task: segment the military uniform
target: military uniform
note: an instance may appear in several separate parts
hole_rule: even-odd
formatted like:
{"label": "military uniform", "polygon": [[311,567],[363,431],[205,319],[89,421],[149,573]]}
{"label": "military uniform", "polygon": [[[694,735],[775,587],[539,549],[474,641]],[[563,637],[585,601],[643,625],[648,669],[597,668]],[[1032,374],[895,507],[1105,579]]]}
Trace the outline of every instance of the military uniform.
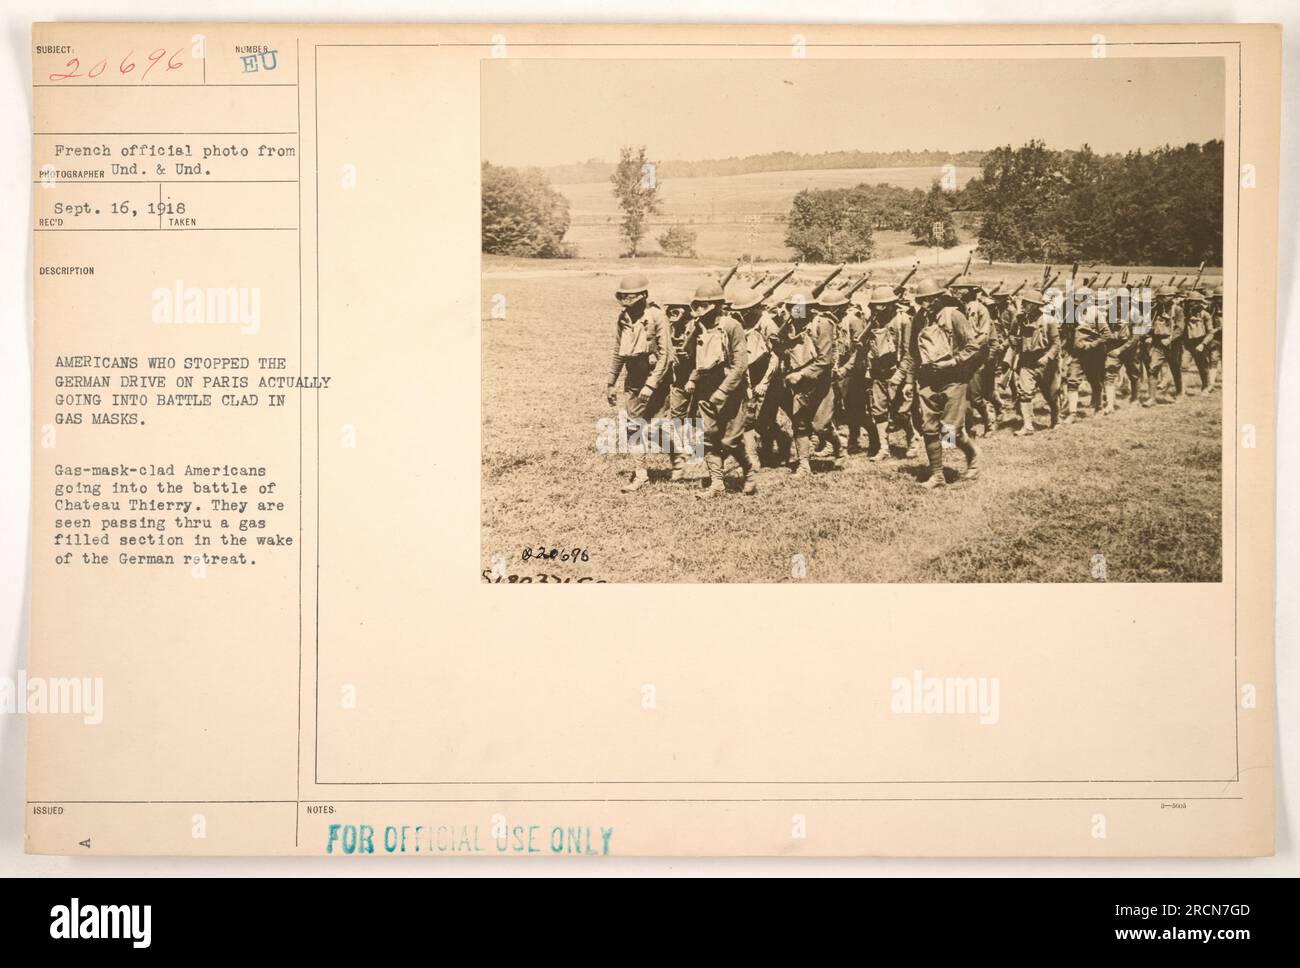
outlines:
{"label": "military uniform", "polygon": [[834,430],[832,381],[835,349],[835,319],[817,312],[808,318],[812,297],[799,293],[787,298],[787,306],[795,306],[777,349],[781,359],[782,377],[790,396],[790,410],[798,472],[808,473],[813,452],[813,435],[830,442],[835,454],[839,446]]}
{"label": "military uniform", "polygon": [[1114,323],[1108,343],[1106,362],[1107,378],[1111,385],[1123,392],[1125,379],[1128,384],[1128,394],[1130,402],[1138,402],[1140,398],[1139,388],[1145,377],[1144,361],[1140,351],[1142,341],[1141,330],[1141,312],[1136,303],[1130,303],[1127,298],[1113,296],[1115,309],[1112,316]]}
{"label": "military uniform", "polygon": [[697,289],[691,310],[699,321],[700,329],[697,339],[695,367],[686,387],[695,394],[703,426],[705,462],[710,474],[709,495],[719,495],[725,492],[723,471],[725,459],[730,455],[744,473],[744,493],[754,494],[753,469],[744,445],[745,404],[748,394],[746,338],[740,323],[733,317],[722,312],[723,298],[721,288],[714,284],[704,284]]}
{"label": "military uniform", "polygon": [[1092,383],[1087,360],[1089,340],[1080,338],[1079,330],[1082,316],[1087,312],[1086,300],[1091,290],[1083,289],[1078,291],[1067,291],[1060,305],[1058,320],[1061,347],[1060,366],[1065,392],[1063,422],[1068,424],[1073,421],[1079,408],[1080,389],[1085,381]]}
{"label": "military uniform", "polygon": [[1073,348],[1081,365],[1083,377],[1088,383],[1091,393],[1091,403],[1094,413],[1103,412],[1109,405],[1110,390],[1106,378],[1106,359],[1112,335],[1112,331],[1108,321],[1109,311],[1109,302],[1100,305],[1091,301],[1077,315],[1073,335],[1074,341]]}
{"label": "military uniform", "polygon": [[946,439],[951,439],[967,458],[967,477],[975,477],[979,452],[966,434],[965,423],[968,387],[974,364],[987,352],[987,334],[982,337],[961,310],[952,305],[939,305],[943,291],[930,279],[918,284],[917,295],[920,310],[911,329],[909,352],[915,362],[917,393],[922,419],[922,434],[926,449],[930,472],[924,483],[931,488],[944,484],[942,449]]}
{"label": "military uniform", "polygon": [[[874,289],[869,301],[873,308],[863,340],[872,422],[876,429],[872,442],[877,448],[872,460],[883,460],[889,457],[889,434],[895,431],[903,433],[907,448],[912,449],[914,434],[912,412],[915,404],[914,381],[903,365],[910,341],[911,319],[898,305],[895,293],[885,285]],[[879,313],[874,310],[876,306],[882,307]]]}
{"label": "military uniform", "polygon": [[672,480],[679,481],[684,478],[685,454],[693,449],[693,420],[699,416],[693,394],[686,388],[695,369],[696,352],[700,327],[689,311],[689,303],[676,303],[667,305],[672,349],[669,378],[669,415],[673,422],[674,446],[671,454]]}
{"label": "military uniform", "polygon": [[1224,293],[1222,285],[1215,288],[1211,294],[1209,311],[1211,315],[1213,328],[1210,342],[1211,358],[1211,364],[1216,380],[1220,384],[1223,370],[1222,363],[1223,335],[1223,303]]}
{"label": "military uniform", "polygon": [[1053,428],[1058,422],[1060,335],[1059,324],[1054,318],[1043,312],[1043,296],[1032,289],[1022,299],[1023,311],[1017,328],[1016,345],[1016,395],[1022,418],[1022,427],[1015,433],[1022,436],[1034,432],[1033,415],[1033,402],[1036,393],[1041,393],[1048,405]]}
{"label": "military uniform", "polygon": [[[648,301],[642,312],[634,319],[626,310],[620,312],[616,325],[615,343],[608,384],[615,387],[621,371],[624,377],[624,390],[630,397],[627,406],[629,416],[649,419],[659,414],[667,400],[669,384],[666,378],[670,355],[667,350],[671,343],[666,315],[657,304]],[[644,388],[650,391],[647,396],[640,393]]]}
{"label": "military uniform", "polygon": [[631,275],[623,279],[616,294],[623,306],[616,320],[614,345],[607,385],[607,395],[612,401],[619,377],[623,376],[626,395],[625,409],[628,415],[627,436],[629,452],[633,454],[634,474],[626,490],[636,490],[648,480],[647,462],[650,439],[657,428],[654,422],[666,406],[670,389],[667,376],[670,360],[671,339],[666,315],[658,305],[647,300],[645,276]]}
{"label": "military uniform", "polygon": [[1152,309],[1148,341],[1149,392],[1152,399],[1163,400],[1167,380],[1172,384],[1175,397],[1182,392],[1181,369],[1184,323],[1182,309],[1173,301],[1171,287],[1163,287],[1157,294],[1157,305]]}
{"label": "military uniform", "polygon": [[851,452],[859,449],[861,430],[866,427],[871,450],[878,447],[874,425],[869,418],[869,397],[866,373],[866,358],[862,347],[866,321],[855,306],[850,306],[836,322],[836,360],[834,374],[838,421],[846,426],[846,443]]}
{"label": "military uniform", "polygon": [[1215,324],[1212,316],[1206,308],[1203,298],[1198,293],[1188,297],[1185,302],[1184,325],[1185,344],[1188,354],[1192,357],[1200,379],[1201,393],[1212,392],[1214,384],[1214,368],[1211,345],[1214,337]]}
{"label": "military uniform", "polygon": [[1015,319],[1015,311],[1008,294],[1001,291],[1000,287],[991,294],[993,300],[989,309],[992,325],[988,357],[981,371],[983,397],[992,411],[993,422],[996,427],[1003,417],[1003,402],[1000,385],[1002,376],[1010,367],[1009,354]]}
{"label": "military uniform", "polygon": [[991,354],[994,327],[991,314],[979,295],[979,288],[970,278],[960,278],[952,287],[959,292],[960,310],[966,318],[980,348],[969,362],[970,371],[967,383],[967,428],[986,434],[996,429],[996,423],[990,418],[989,405],[986,395],[987,382],[984,371]]}
{"label": "military uniform", "polygon": [[780,361],[773,349],[773,341],[780,327],[768,311],[762,310],[752,325],[746,326],[744,314],[736,315],[745,332],[749,395],[745,405],[745,443],[750,461],[756,469],[761,466],[761,456],[764,451],[788,449],[788,442],[784,441],[779,422],[781,396],[779,382]]}

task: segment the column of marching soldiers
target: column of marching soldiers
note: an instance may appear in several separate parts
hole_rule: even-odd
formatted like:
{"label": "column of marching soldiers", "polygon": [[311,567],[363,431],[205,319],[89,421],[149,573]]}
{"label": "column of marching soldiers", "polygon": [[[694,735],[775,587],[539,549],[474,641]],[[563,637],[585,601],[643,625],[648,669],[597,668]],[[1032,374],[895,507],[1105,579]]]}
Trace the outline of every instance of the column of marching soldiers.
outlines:
{"label": "column of marching soldiers", "polygon": [[623,375],[633,473],[623,490],[636,492],[650,480],[644,428],[658,421],[675,428],[667,449],[673,482],[684,481],[694,443],[676,433],[682,427],[703,426],[704,496],[724,495],[728,459],[740,473],[739,491],[753,495],[759,470],[782,471],[806,479],[816,466],[842,467],[844,454],[866,453],[871,461],[925,458],[919,483],[929,490],[945,485],[944,450],[957,449],[965,459],[962,479],[978,477],[982,454],[974,439],[1015,423],[1015,436],[1035,434],[1035,399],[1041,395],[1052,427],[1071,423],[1088,409],[1098,416],[1114,413],[1119,399],[1145,407],[1174,401],[1183,394],[1183,360],[1191,355],[1204,393],[1214,392],[1221,356],[1223,290],[1183,279],[1150,290],[1151,277],[1113,286],[1095,277],[1057,290],[1048,266],[1038,288],[995,286],[988,290],[964,270],[944,284],[928,277],[909,286],[915,267],[897,284],[875,285],[862,308],[852,299],[871,277],[834,287],[843,265],[813,286],[772,299],[795,270],[732,292],[725,291],[737,269],[700,285],[693,293],[651,302],[645,275],[624,276],[615,292],[621,307],[607,389],[607,404],[618,405],[617,380]]}

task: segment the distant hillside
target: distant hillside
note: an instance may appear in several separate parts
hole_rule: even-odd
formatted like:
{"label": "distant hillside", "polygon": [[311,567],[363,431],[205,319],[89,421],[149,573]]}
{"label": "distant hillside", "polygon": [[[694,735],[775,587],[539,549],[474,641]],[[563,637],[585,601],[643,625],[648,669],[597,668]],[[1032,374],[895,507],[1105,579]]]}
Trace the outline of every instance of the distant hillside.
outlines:
{"label": "distant hillside", "polygon": [[[908,150],[891,152],[841,151],[817,153],[777,152],[739,157],[693,161],[670,160],[657,163],[657,175],[660,179],[727,176],[766,172],[879,168],[938,167],[947,164],[963,167],[979,167],[986,152],[980,151],[953,152],[926,150],[916,151]],[[592,159],[581,163],[548,167],[542,169],[551,183],[555,185],[606,182],[615,169],[615,163]]]}

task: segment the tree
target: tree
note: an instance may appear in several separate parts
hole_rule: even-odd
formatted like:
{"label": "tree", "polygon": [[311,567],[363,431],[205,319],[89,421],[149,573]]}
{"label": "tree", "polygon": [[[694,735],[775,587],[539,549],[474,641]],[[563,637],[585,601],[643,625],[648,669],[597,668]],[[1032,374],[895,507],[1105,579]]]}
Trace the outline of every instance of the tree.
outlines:
{"label": "tree", "polygon": [[957,245],[958,239],[952,215],[952,200],[936,179],[932,184],[928,192],[921,193],[911,213],[910,231],[915,239],[925,245],[948,248]]}
{"label": "tree", "polygon": [[857,189],[831,189],[827,190],[804,190],[795,195],[787,221],[786,245],[795,250],[801,260],[819,262],[854,262],[868,260],[873,252],[872,213],[863,203]]}
{"label": "tree", "polygon": [[670,255],[694,258],[697,233],[682,226],[675,225],[670,227],[656,239],[663,251]]}
{"label": "tree", "polygon": [[614,194],[624,214],[620,229],[627,248],[627,255],[635,257],[639,243],[644,236],[648,217],[661,211],[660,188],[654,164],[647,161],[646,148],[642,146],[622,146],[620,153],[620,160],[614,172],[610,177]]}
{"label": "tree", "polygon": [[1014,261],[1097,261],[1143,265],[1222,265],[1224,145],[1221,140],[1123,155],[1096,155],[1087,144],[1076,151],[1054,151],[1033,140],[1021,148],[1000,147],[986,154],[980,174],[962,192],[962,207],[980,211],[979,241],[981,253],[991,259]]}
{"label": "tree", "polygon": [[514,169],[483,162],[481,169],[481,244],[482,252],[534,258],[572,258],[574,249],[562,240],[570,225],[569,204],[566,198],[550,186],[544,175],[536,169]]}

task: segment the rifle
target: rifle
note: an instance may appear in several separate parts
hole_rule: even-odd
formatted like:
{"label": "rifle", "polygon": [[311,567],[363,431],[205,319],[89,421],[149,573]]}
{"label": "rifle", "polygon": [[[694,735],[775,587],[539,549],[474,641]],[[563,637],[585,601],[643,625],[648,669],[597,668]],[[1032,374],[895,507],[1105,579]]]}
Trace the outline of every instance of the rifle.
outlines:
{"label": "rifle", "polygon": [[1040,290],[1044,290],[1048,288],[1048,282],[1051,271],[1051,264],[1045,264],[1040,285]]}
{"label": "rifle", "polygon": [[963,270],[956,274],[947,281],[943,287],[945,289],[949,288],[960,278],[968,274],[973,254],[973,251],[968,257],[967,261]]}
{"label": "rifle", "polygon": [[1194,281],[1192,285],[1194,289],[1198,287],[1200,283],[1206,263],[1203,260],[1199,267]]}
{"label": "rifle", "polygon": [[893,287],[896,294],[902,295],[905,289],[907,284],[919,269],[919,259],[898,284]]}
{"label": "rifle", "polygon": [[721,279],[720,284],[721,288],[725,289],[726,285],[730,282],[740,268],[741,263],[737,262]]}
{"label": "rifle", "polygon": [[1043,288],[1045,290],[1051,288],[1056,282],[1060,277],[1061,273],[1057,272],[1050,280],[1045,281]]}
{"label": "rifle", "polygon": [[760,298],[760,302],[770,298],[780,286],[794,274],[798,266],[797,262],[786,272],[764,289]]}
{"label": "rifle", "polygon": [[1105,278],[1099,288],[1105,289],[1107,286],[1114,273],[1109,273]]}
{"label": "rifle", "polygon": [[834,269],[817,284],[811,290],[811,295],[815,298],[820,296],[834,279],[842,272],[846,265],[846,262]]}
{"label": "rifle", "polygon": [[1018,284],[1016,288],[1009,293],[1008,299],[1012,299],[1027,285],[1027,279]]}
{"label": "rifle", "polygon": [[1077,261],[1073,263],[1069,280],[1069,284],[1072,285],[1076,276],[1079,267],[1079,263]]}
{"label": "rifle", "polygon": [[846,299],[850,299],[854,293],[864,285],[871,278],[871,274],[868,270],[868,272],[846,289],[840,292]]}

